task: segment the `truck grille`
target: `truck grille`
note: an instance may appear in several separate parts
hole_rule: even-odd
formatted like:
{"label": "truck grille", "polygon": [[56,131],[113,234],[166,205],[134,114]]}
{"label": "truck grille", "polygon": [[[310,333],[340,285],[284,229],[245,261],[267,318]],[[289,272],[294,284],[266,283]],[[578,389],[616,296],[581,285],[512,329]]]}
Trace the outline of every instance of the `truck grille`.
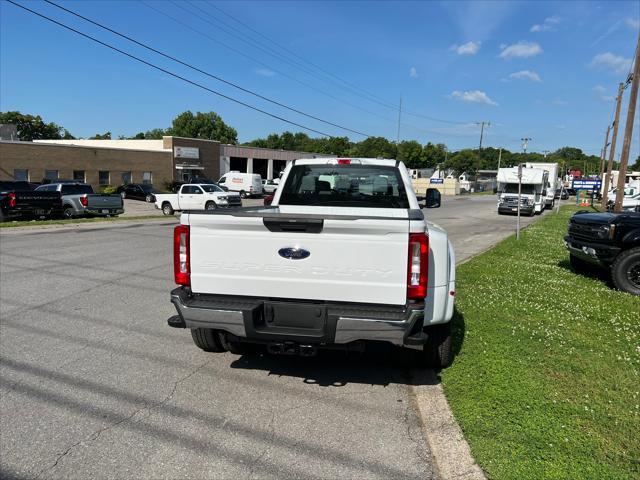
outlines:
{"label": "truck grille", "polygon": [[579,223],[575,223],[571,221],[569,224],[568,233],[573,238],[592,242],[601,240],[598,236],[597,231],[604,225],[600,224],[595,225]]}
{"label": "truck grille", "polygon": [[[504,196],[502,202],[503,204],[509,206],[517,207],[518,203],[518,197],[516,196]],[[520,204],[521,206],[525,206],[527,203],[527,199],[523,197],[522,196]]]}

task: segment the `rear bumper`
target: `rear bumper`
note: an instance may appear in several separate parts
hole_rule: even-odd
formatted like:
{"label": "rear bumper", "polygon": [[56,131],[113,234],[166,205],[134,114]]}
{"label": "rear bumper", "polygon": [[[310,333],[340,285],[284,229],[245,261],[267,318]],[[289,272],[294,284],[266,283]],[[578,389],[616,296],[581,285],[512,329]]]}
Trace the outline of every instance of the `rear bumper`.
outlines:
{"label": "rear bumper", "polygon": [[100,216],[105,215],[118,215],[124,213],[124,208],[93,208],[89,207],[84,209],[84,213],[88,215]]}
{"label": "rear bumper", "polygon": [[[317,306],[318,310],[327,311],[321,328],[301,328],[297,326],[269,326],[264,317],[265,304],[269,301],[247,297],[221,297],[214,295],[191,295],[185,288],[176,288],[171,293],[171,300],[186,328],[209,328],[224,331],[239,338],[261,343],[288,341],[322,345],[337,344],[346,344],[358,341],[384,341],[399,346],[420,345],[426,343],[427,337],[423,332],[424,303],[411,308],[397,307],[355,306],[348,304],[318,304],[311,302],[301,302],[293,304],[312,309]],[[313,319],[300,318],[301,323],[313,322]]]}
{"label": "rear bumper", "polygon": [[35,206],[36,207],[19,205],[18,207],[3,209],[4,216],[9,219],[30,218],[51,217],[62,216],[62,205],[52,207],[50,206],[43,207]]}

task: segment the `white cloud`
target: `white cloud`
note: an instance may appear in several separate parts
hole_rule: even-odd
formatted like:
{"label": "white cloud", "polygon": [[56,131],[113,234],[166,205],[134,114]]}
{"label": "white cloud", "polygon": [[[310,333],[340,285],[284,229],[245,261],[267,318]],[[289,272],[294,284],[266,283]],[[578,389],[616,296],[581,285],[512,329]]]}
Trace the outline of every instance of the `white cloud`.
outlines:
{"label": "white cloud", "polygon": [[554,105],[559,106],[564,106],[568,105],[568,102],[562,99],[557,98],[552,101],[553,106]]}
{"label": "white cloud", "polygon": [[596,68],[602,70],[610,70],[617,74],[623,74],[627,73],[631,66],[633,60],[612,54],[611,52],[606,52],[594,56],[590,64],[591,68]]}
{"label": "white cloud", "polygon": [[416,68],[415,67],[411,67],[409,71],[409,76],[412,78],[418,78],[419,76],[419,75]]}
{"label": "white cloud", "polygon": [[633,29],[636,30],[640,29],[640,19],[636,18],[629,17],[625,19],[625,23],[628,27]]}
{"label": "white cloud", "polygon": [[526,58],[536,56],[544,52],[538,43],[522,41],[517,43],[503,47],[501,52],[499,56],[504,59],[519,58]]}
{"label": "white cloud", "polygon": [[480,40],[476,42],[470,41],[464,44],[460,45],[453,44],[451,48],[452,50],[456,51],[457,54],[462,55],[475,55],[479,51],[481,44]]}
{"label": "white cloud", "polygon": [[266,68],[259,68],[261,69],[257,69],[256,72],[257,74],[266,77],[272,77],[276,74],[273,71]]}
{"label": "white cloud", "polygon": [[537,82],[541,82],[541,78],[540,77],[536,72],[529,70],[523,70],[521,71],[515,72],[510,74],[508,78],[517,79],[523,79],[532,81]]}
{"label": "white cloud", "polygon": [[593,90],[596,94],[599,99],[605,102],[611,102],[615,100],[615,96],[607,95],[607,91],[603,86],[599,85],[598,85],[594,87],[593,86]]}
{"label": "white cloud", "polygon": [[561,17],[556,15],[552,15],[554,16],[549,17],[544,20],[542,24],[535,24],[530,28],[530,32],[538,32],[551,31],[555,30],[556,25],[561,22]]}
{"label": "white cloud", "polygon": [[464,92],[456,90],[451,93],[451,97],[458,100],[471,103],[478,103],[496,106],[499,104],[489,98],[485,92],[477,90],[468,91],[464,91]]}

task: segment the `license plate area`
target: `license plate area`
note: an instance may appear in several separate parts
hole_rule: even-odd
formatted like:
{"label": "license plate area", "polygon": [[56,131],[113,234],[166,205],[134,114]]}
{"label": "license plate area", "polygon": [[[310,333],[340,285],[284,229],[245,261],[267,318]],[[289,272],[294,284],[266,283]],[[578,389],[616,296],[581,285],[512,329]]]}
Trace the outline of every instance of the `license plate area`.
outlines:
{"label": "license plate area", "polygon": [[43,209],[36,209],[34,212],[34,214],[38,216],[42,216],[46,215],[47,211]]}
{"label": "license plate area", "polygon": [[285,302],[265,302],[262,309],[262,318],[258,325],[256,325],[256,330],[268,333],[273,333],[319,337],[324,336],[327,323],[327,310],[325,305],[321,304],[304,304]]}
{"label": "license plate area", "polygon": [[110,210],[108,209],[102,209],[102,213],[105,214],[109,214],[110,212]]}

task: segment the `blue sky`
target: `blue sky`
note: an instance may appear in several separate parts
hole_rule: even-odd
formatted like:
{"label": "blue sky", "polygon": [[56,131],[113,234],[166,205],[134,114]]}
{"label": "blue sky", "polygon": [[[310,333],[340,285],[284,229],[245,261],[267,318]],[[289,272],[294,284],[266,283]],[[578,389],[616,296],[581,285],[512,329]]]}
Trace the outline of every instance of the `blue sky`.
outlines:
{"label": "blue sky", "polygon": [[[452,149],[478,146],[480,121],[490,121],[483,145],[519,149],[522,137],[532,138],[529,148],[534,151],[552,150],[567,145],[578,146],[588,153],[599,154],[612,113],[617,85],[629,72],[639,30],[640,2],[619,2],[199,2],[147,1],[59,2],[65,6],[206,71],[312,115],[367,134],[396,139],[399,100],[404,101],[400,138],[445,143]],[[184,110],[218,112],[226,122],[238,130],[240,141],[298,128],[252,111],[140,64],[1,1],[0,108],[38,114],[84,137],[105,131],[127,135],[157,127],[168,127],[173,117]],[[40,1],[16,0],[38,11],[215,90],[301,124],[332,135],[347,135],[354,141],[362,137],[296,114],[220,83],[156,55]],[[632,156],[638,155],[640,122],[636,122]],[[621,121],[624,125],[628,96],[627,90]],[[223,11],[244,22],[242,26]]]}

